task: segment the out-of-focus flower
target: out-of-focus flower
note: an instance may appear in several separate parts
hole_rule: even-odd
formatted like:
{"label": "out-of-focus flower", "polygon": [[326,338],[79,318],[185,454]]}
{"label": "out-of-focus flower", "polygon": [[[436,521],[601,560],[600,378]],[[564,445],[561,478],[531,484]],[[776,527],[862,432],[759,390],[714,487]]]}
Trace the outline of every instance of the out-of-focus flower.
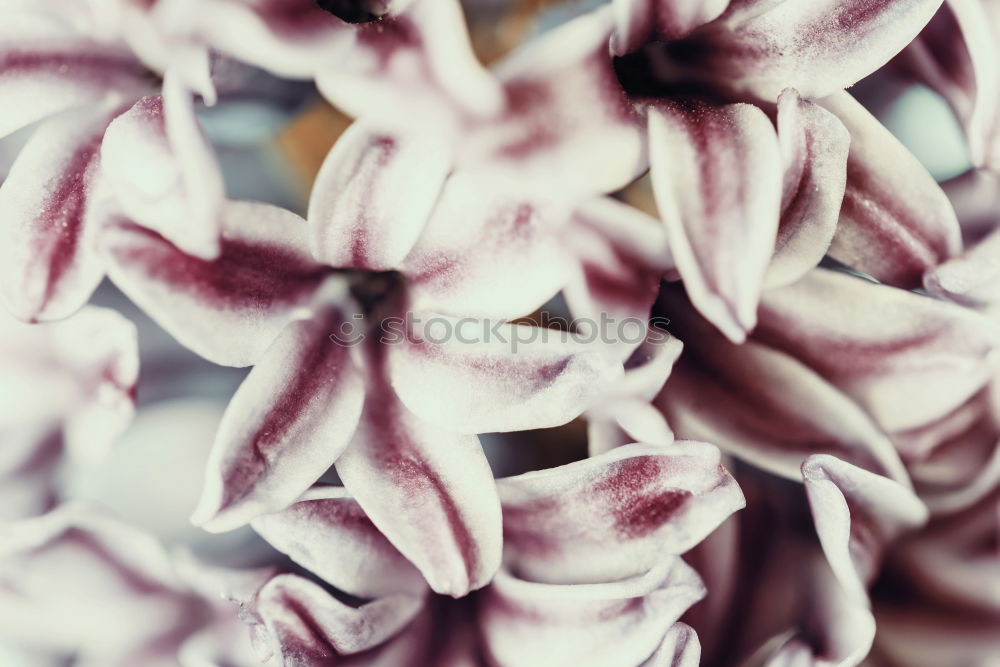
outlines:
{"label": "out-of-focus flower", "polygon": [[[257,628],[261,655],[277,664],[316,664],[348,661],[352,664],[435,665],[495,664],[520,665],[544,661],[556,664],[621,665],[697,664],[698,643],[690,629],[675,623],[689,606],[705,592],[695,572],[679,558],[744,503],[739,488],[719,464],[717,449],[700,443],[678,443],[670,447],[633,444],[589,460],[497,481],[504,521],[504,566],[491,584],[471,597],[455,600],[429,595],[419,571],[396,550],[344,489],[316,487],[284,512],[260,517],[252,523],[264,537],[337,591],[295,575],[276,576],[244,603],[248,622]],[[343,603],[337,596],[361,599],[359,603]]]}
{"label": "out-of-focus flower", "polygon": [[3,365],[3,382],[0,386],[0,498],[0,514],[7,519],[37,514],[52,507],[59,497],[59,476],[64,455],[91,462],[101,457],[131,421],[138,365],[134,326],[115,312],[88,306],[68,320],[41,325],[27,325],[0,313],[0,359]]}
{"label": "out-of-focus flower", "polygon": [[[42,516],[0,526],[0,637],[55,660],[70,660],[73,664],[98,666],[251,665],[255,663],[249,641],[230,605],[219,593],[221,574],[206,571],[190,560],[171,557],[158,543],[140,531],[120,523],[84,504],[68,504]],[[231,571],[224,580],[235,590],[253,590],[268,571]]]}

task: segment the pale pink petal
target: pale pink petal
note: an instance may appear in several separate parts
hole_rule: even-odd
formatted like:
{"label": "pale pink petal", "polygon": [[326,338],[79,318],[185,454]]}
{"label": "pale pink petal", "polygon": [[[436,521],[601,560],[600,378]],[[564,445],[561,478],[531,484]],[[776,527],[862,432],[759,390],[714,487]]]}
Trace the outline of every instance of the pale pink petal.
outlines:
{"label": "pale pink petal", "polygon": [[908,44],[930,20],[941,4],[941,0],[819,0],[807,2],[791,0],[750,0],[733,3],[720,20],[692,38],[705,53],[705,65],[727,84],[748,90],[764,99],[775,99],[785,87],[794,87],[806,98],[822,97],[849,86],[881,67]]}
{"label": "pale pink petal", "polygon": [[835,234],[846,185],[848,152],[851,141],[849,133],[837,117],[816,104],[800,98],[796,91],[790,89],[783,92],[778,103],[777,126],[785,172],[781,218],[778,231],[774,257],[766,278],[768,287],[792,283],[821,262]]}
{"label": "pale pink petal", "polygon": [[318,260],[335,267],[380,270],[397,269],[411,249],[427,222],[450,168],[450,155],[433,136],[423,132],[404,132],[384,130],[369,122],[358,121],[341,136],[325,160],[314,184],[309,206],[309,219],[313,251]]}
{"label": "pale pink petal", "polygon": [[153,231],[125,222],[103,231],[100,241],[109,274],[114,283],[181,343],[215,363],[242,367],[256,362],[292,317],[295,310],[310,303],[328,275],[328,269],[313,260],[307,249],[307,226],[304,220],[281,208],[250,202],[230,202],[223,207],[223,231],[220,256],[210,261],[187,255]]}
{"label": "pale pink petal", "polygon": [[999,334],[993,322],[975,312],[928,297],[882,285],[840,272],[816,269],[794,285],[770,291],[762,303],[755,339],[799,359],[860,403],[887,432],[895,432],[919,427],[943,416],[969,399],[993,377],[992,363]]}
{"label": "pale pink petal", "polygon": [[424,422],[399,402],[381,370],[374,370],[369,377],[368,395],[358,432],[351,445],[337,461],[336,469],[348,490],[379,529],[402,554],[418,567],[434,592],[460,597],[487,584],[500,564],[502,536],[500,508],[491,471],[477,438],[454,434]]}
{"label": "pale pink petal", "polygon": [[504,432],[559,426],[577,417],[623,373],[622,365],[608,358],[608,352],[599,345],[582,341],[578,335],[539,327],[481,320],[449,318],[431,313],[413,312],[414,327],[389,349],[390,372],[394,389],[404,404],[420,417],[449,430],[464,433]]}
{"label": "pale pink petal", "polygon": [[129,52],[119,47],[96,43],[77,35],[67,22],[58,21],[56,12],[21,12],[5,9],[4,23],[0,30],[0,95],[5,101],[0,116],[0,137],[52,115],[76,107],[100,103],[112,93],[137,97],[149,87],[143,67]]}
{"label": "pale pink petal", "polygon": [[716,106],[700,103],[687,104],[671,102],[652,106],[649,111],[651,175],[659,213],[665,223],[673,256],[695,306],[733,341],[741,342],[756,323],[756,308],[765,272],[774,251],[779,218],[782,187],[781,154],[773,125],[761,109],[747,104]]}
{"label": "pale pink petal", "polygon": [[890,284],[910,288],[919,286],[922,273],[961,251],[961,235],[954,211],[945,194],[915,157],[847,92],[823,100],[822,105],[837,115],[851,134],[846,191],[837,233],[829,250],[831,256],[844,264]]}
{"label": "pale pink petal", "polygon": [[620,56],[635,50],[650,41],[668,41],[684,38],[697,28],[718,18],[729,5],[730,0],[614,0],[613,4],[616,14],[616,30],[611,43],[613,54]]}
{"label": "pale pink petal", "polygon": [[466,114],[491,117],[503,108],[503,96],[499,82],[479,63],[471,47],[460,3],[456,0],[412,0],[399,10],[378,20],[353,26],[354,44],[340,60],[316,70],[316,81],[320,90],[329,101],[352,116],[365,116],[412,123],[413,119],[429,118],[434,122],[443,117],[463,118]]}
{"label": "pale pink petal", "polygon": [[929,293],[935,296],[953,301],[964,306],[993,311],[1000,305],[1000,231],[995,231],[962,254],[930,269],[923,277],[923,284]]}
{"label": "pale pink petal", "polygon": [[802,361],[753,339],[740,346],[735,346],[694,313],[691,305],[674,289],[664,291],[662,308],[671,318],[671,330],[685,341],[685,349],[656,402],[679,437],[710,442],[739,457],[770,472],[794,480],[800,479],[800,465],[813,453],[832,453],[843,459],[901,480],[906,478],[905,469],[889,438],[856,403]]}
{"label": "pale pink petal", "polygon": [[449,178],[427,225],[402,267],[410,285],[415,308],[451,314],[490,317],[519,317],[530,313],[550,299],[569,281],[575,268],[571,252],[560,236],[570,217],[566,207],[548,197],[529,197],[521,192],[499,189],[488,179],[466,173],[456,173]]}
{"label": "pale pink petal", "polygon": [[113,114],[106,109],[67,112],[47,121],[36,131],[20,153],[0,189],[0,266],[0,290],[7,307],[16,317],[28,321],[60,319],[69,316],[85,303],[103,276],[102,262],[93,248],[95,228],[100,222],[93,212],[100,175],[98,165],[101,138]]}
{"label": "pale pink petal", "polygon": [[698,636],[691,627],[683,623],[677,622],[669,630],[660,647],[651,657],[639,667],[699,667],[701,656],[701,647]]}
{"label": "pale pink petal", "polygon": [[668,446],[630,444],[600,456],[556,468],[497,481],[504,514],[505,567],[522,578],[547,584],[576,584],[615,581],[641,575],[663,561],[667,555],[682,554],[702,540],[735,511],[743,507],[744,500],[736,481],[721,467],[718,449],[705,443],[677,442]]}
{"label": "pale pink petal", "polygon": [[830,455],[814,455],[802,465],[802,473],[818,537],[835,576],[851,596],[864,605],[867,600],[867,589],[879,572],[884,550],[904,533],[922,526],[928,518],[927,509],[913,492],[899,483],[844,462]]}
{"label": "pale pink petal", "polygon": [[295,575],[279,575],[270,580],[257,594],[252,606],[256,622],[263,626],[267,643],[261,652],[272,654],[279,665],[339,665],[343,656],[358,654],[381,646],[401,632],[421,610],[424,601],[421,596],[398,595],[385,597],[354,607],[338,600],[317,584]]}
{"label": "pale pink petal", "polygon": [[574,19],[530,41],[496,66],[495,73],[502,80],[507,101],[506,110],[500,117],[475,127],[462,140],[458,164],[460,169],[476,171],[497,182],[510,183],[539,194],[555,193],[569,201],[618,190],[641,174],[647,165],[643,120],[617,79],[608,47],[614,20],[609,6]]}
{"label": "pale pink petal", "polygon": [[663,564],[644,575],[611,583],[568,585],[543,584],[528,582],[501,571],[487,591],[480,614],[481,624],[488,655],[498,664],[511,666],[533,664],[596,665],[604,667],[632,667],[641,663],[657,651],[673,625],[688,608],[704,596],[705,592],[697,574],[679,558],[665,558]]}
{"label": "pale pink petal", "polygon": [[217,161],[195,118],[191,94],[177,83],[176,77],[168,73],[163,96],[145,97],[109,126],[101,149],[102,169],[116,196],[125,217],[158,233],[184,252],[201,258],[210,259],[218,256],[221,217],[225,196],[221,175]]}
{"label": "pale pink petal", "polygon": [[211,531],[229,530],[244,524],[256,515],[285,508],[322,475],[348,445],[360,418],[364,396],[363,377],[351,355],[351,348],[336,343],[328,337],[345,323],[345,314],[333,305],[318,310],[313,318],[293,322],[281,334],[238,389],[224,415],[209,459],[202,499],[191,520]]}
{"label": "pale pink petal", "polygon": [[295,504],[280,512],[261,516],[252,521],[253,528],[277,549],[339,590],[363,598],[373,598],[404,593],[419,595],[428,587],[419,571],[397,551],[375,526],[357,503],[342,487],[316,487],[306,492]]}

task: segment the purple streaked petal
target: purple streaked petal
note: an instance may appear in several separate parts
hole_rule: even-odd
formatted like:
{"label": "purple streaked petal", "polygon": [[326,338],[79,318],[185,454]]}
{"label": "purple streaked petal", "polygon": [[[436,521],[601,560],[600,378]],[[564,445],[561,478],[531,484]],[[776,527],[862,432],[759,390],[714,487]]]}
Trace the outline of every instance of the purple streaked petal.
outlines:
{"label": "purple streaked petal", "polygon": [[671,318],[671,330],[685,341],[685,349],[656,402],[679,437],[711,442],[765,470],[792,480],[801,479],[800,465],[812,453],[828,453],[898,479],[906,479],[905,469],[889,438],[855,402],[803,362],[753,339],[737,347],[699,317],[675,287],[663,291],[663,312]]}
{"label": "purple streaked petal", "polygon": [[313,251],[317,259],[334,267],[376,270],[397,269],[418,239],[436,202],[450,168],[450,155],[434,137],[422,132],[403,132],[384,130],[371,123],[358,121],[341,136],[325,160],[314,185],[309,205],[309,218]]}
{"label": "purple streaked petal", "polygon": [[928,519],[928,510],[911,490],[899,483],[827,455],[814,455],[803,463],[802,474],[817,534],[831,568],[838,581],[855,600],[863,604],[868,600],[867,589],[879,572],[884,551],[905,532],[921,527]]}
{"label": "purple streaked petal", "polygon": [[501,570],[482,603],[480,621],[488,654],[496,663],[504,665],[548,664],[592,664],[604,667],[633,667],[656,653],[674,624],[687,609],[704,596],[705,590],[697,574],[679,558],[668,558],[655,569],[641,576],[610,583],[567,585],[539,584],[521,580]]}
{"label": "purple streaked petal", "polygon": [[801,98],[796,91],[790,89],[783,92],[778,101],[778,134],[785,171],[781,219],[778,230],[774,256],[766,278],[767,287],[790,284],[818,265],[825,255],[835,234],[846,185],[848,151],[851,140],[849,133],[837,117],[816,104]]}
{"label": "purple streaked petal", "polygon": [[120,204],[124,216],[160,234],[183,252],[205,259],[213,259],[219,255],[220,220],[225,197],[221,174],[213,152],[198,125],[190,93],[178,84],[174,75],[168,73],[163,96],[144,97],[109,126],[101,149],[102,169]]}
{"label": "purple streaked petal", "polygon": [[756,340],[798,358],[856,400],[890,433],[919,427],[952,411],[976,393],[993,377],[992,365],[999,334],[994,323],[979,314],[942,301],[864,280],[844,273],[817,269],[794,285],[770,291],[762,302]]}
{"label": "purple streaked petal", "polygon": [[187,255],[154,232],[127,222],[105,229],[100,240],[110,276],[117,286],[181,343],[207,359],[223,365],[246,366],[257,361],[298,309],[309,304],[329,274],[327,268],[315,262],[307,250],[306,223],[301,218],[280,208],[252,202],[228,202],[223,209],[221,254],[212,261]]}
{"label": "purple streaked petal", "polygon": [[12,314],[26,321],[62,319],[77,311],[88,299],[105,273],[99,257],[92,247],[98,221],[92,213],[100,174],[97,166],[101,139],[112,116],[107,110],[70,111],[47,121],[36,131],[18,156],[0,190],[0,228],[2,253],[0,283],[3,299]]}
{"label": "purple streaked petal", "polygon": [[273,656],[283,665],[342,665],[341,657],[361,653],[381,646],[400,633],[420,612],[424,603],[422,596],[397,595],[385,597],[354,607],[339,601],[317,584],[295,575],[278,575],[263,586],[253,602],[253,612],[264,627]]}
{"label": "purple streaked petal", "polygon": [[612,52],[619,57],[636,50],[649,41],[668,41],[682,39],[698,28],[718,18],[728,7],[730,0],[613,0],[617,26],[611,42]]}
{"label": "purple streaked petal", "polygon": [[907,288],[917,287],[924,272],[960,252],[962,246],[960,229],[953,210],[945,194],[915,157],[848,93],[844,92],[822,101],[823,106],[834,113],[848,129],[852,138],[848,160],[847,185],[838,228],[829,252],[836,260],[886,283]]}
{"label": "purple streaked petal", "polygon": [[276,511],[290,504],[328,469],[348,445],[360,418],[364,397],[363,379],[349,348],[336,343],[328,337],[346,321],[344,313],[333,305],[318,310],[312,319],[296,321],[286,327],[236,392],[224,415],[209,459],[203,496],[192,520],[212,531],[230,530],[265,512]]}
{"label": "purple streaked petal", "polygon": [[351,445],[336,462],[336,469],[346,487],[372,521],[397,549],[419,569],[434,592],[460,597],[486,584],[499,567],[502,538],[500,508],[491,471],[477,438],[444,431],[420,419],[399,402],[380,370],[371,373],[367,399],[358,432]]}
{"label": "purple streaked petal", "polygon": [[780,210],[782,169],[779,145],[773,125],[761,109],[747,104],[717,106],[700,103],[686,104],[671,102],[652,106],[649,111],[651,176],[659,212],[664,222],[677,267],[695,306],[733,341],[741,342],[756,323],[756,308],[766,268],[774,252]]}
{"label": "purple streaked petal", "polygon": [[529,198],[523,193],[496,189],[488,179],[466,173],[456,173],[449,178],[427,225],[402,267],[410,283],[415,307],[449,314],[489,317],[518,317],[530,313],[550,299],[568,282],[575,269],[572,254],[559,237],[569,218],[565,207],[549,198]]}
{"label": "purple streaked petal", "polygon": [[881,67],[908,44],[930,20],[943,0],[817,0],[805,3],[788,0],[750,0],[732,3],[721,19],[693,37],[706,54],[704,64],[727,84],[750,91],[764,99],[775,99],[785,87],[794,87],[806,98],[820,98],[849,86]]}
{"label": "purple streaked petal", "polygon": [[[736,482],[721,466],[717,448],[703,443],[677,442],[668,446],[629,444],[597,457],[551,469],[500,480],[497,485],[504,513],[505,566],[523,579],[546,584],[579,584],[621,580],[641,575],[661,563],[665,556],[682,554],[702,540],[735,511],[744,506],[744,499]],[[613,553],[606,546],[615,543]]]}
{"label": "purple streaked petal", "polygon": [[643,120],[619,82],[607,47],[614,23],[610,7],[605,7],[568,22],[528,42],[498,64],[494,70],[503,83],[507,103],[505,112],[498,118],[475,127],[462,141],[457,167],[486,175],[488,179],[549,195],[554,192],[570,201],[618,190],[640,175],[647,165]]}
{"label": "purple streaked petal", "polygon": [[428,587],[417,569],[401,555],[375,526],[357,503],[342,487],[316,487],[306,492],[297,502],[281,512],[260,516],[252,521],[253,528],[273,546],[339,590],[363,598],[376,598],[396,594],[421,595]]}
{"label": "purple streaked petal", "polygon": [[[608,358],[607,350],[581,340],[579,336],[549,329],[466,318],[461,320],[431,313],[416,312],[413,330],[389,350],[390,370],[393,387],[403,403],[419,417],[449,430],[465,433],[505,432],[559,426],[577,417],[623,373],[622,365]],[[452,332],[445,339],[438,338],[444,330]]]}

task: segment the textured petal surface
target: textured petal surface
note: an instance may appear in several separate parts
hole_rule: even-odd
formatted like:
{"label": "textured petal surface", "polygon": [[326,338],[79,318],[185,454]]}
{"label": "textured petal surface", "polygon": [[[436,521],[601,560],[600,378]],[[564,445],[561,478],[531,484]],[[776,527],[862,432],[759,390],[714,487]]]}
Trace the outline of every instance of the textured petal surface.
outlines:
{"label": "textured petal surface", "polygon": [[36,131],[18,156],[0,190],[0,251],[3,257],[0,261],[0,290],[7,307],[16,317],[28,321],[59,319],[69,316],[85,303],[104,275],[100,259],[93,248],[95,228],[100,222],[92,212],[100,175],[97,167],[101,138],[111,117],[107,112],[89,110],[68,112],[46,122]]}
{"label": "textured petal surface", "polygon": [[846,184],[848,151],[851,141],[849,133],[836,116],[814,103],[801,99],[794,90],[785,90],[778,101],[778,132],[785,172],[783,192],[782,211],[773,261],[768,270],[766,281],[768,287],[792,283],[817,266],[825,255],[836,232]]}
{"label": "textured petal surface", "polygon": [[110,277],[123,292],[185,346],[213,362],[224,365],[245,366],[257,362],[297,309],[310,303],[329,271],[312,259],[307,249],[306,222],[291,213],[273,206],[248,202],[230,202],[224,207],[221,252],[213,261],[187,255],[156,233],[128,222],[106,230],[100,240]]}
{"label": "textured petal surface", "polygon": [[606,351],[571,334],[550,329],[467,318],[460,320],[430,313],[414,313],[414,325],[404,339],[390,349],[390,370],[393,386],[404,404],[420,417],[447,429],[465,433],[505,432],[559,426],[580,415],[623,371],[622,365],[609,359]]}
{"label": "textured petal surface", "polygon": [[629,667],[640,664],[658,650],[668,632],[684,611],[704,596],[704,589],[696,573],[679,558],[670,560],[645,575],[612,583],[572,585],[552,585],[532,583],[501,572],[488,590],[481,613],[481,622],[488,654],[497,664],[514,666],[542,662],[546,664],[589,664],[610,667]]}
{"label": "textured petal surface", "polygon": [[658,650],[639,667],[696,667],[700,664],[701,654],[701,648],[698,636],[691,627],[683,623],[676,623],[668,632]]}
{"label": "textured petal surface", "polygon": [[635,50],[651,39],[666,41],[683,38],[699,27],[719,17],[728,6],[731,0],[614,0],[616,23],[616,31],[611,41],[613,53],[620,56]]}
{"label": "textured petal surface", "polygon": [[818,0],[806,3],[789,0],[751,0],[732,3],[728,12],[700,37],[710,67],[728,82],[749,90],[765,99],[775,99],[785,87],[795,87],[804,97],[815,98],[822,97],[849,86],[881,67],[906,46],[931,19],[943,0]]}
{"label": "textured petal surface", "polygon": [[411,249],[427,221],[450,167],[449,152],[441,149],[436,137],[423,133],[382,131],[372,124],[358,121],[343,134],[327,157],[314,185],[309,207],[311,238],[314,255],[323,262],[335,267],[380,270],[396,269]]}
{"label": "textured petal surface", "polygon": [[363,376],[351,356],[350,349],[329,339],[330,332],[338,330],[346,318],[338,307],[321,308],[312,319],[295,321],[285,329],[236,392],[225,413],[210,457],[203,496],[192,520],[213,531],[235,528],[262,513],[284,508],[315,482],[347,447],[359,421],[364,398]]}
{"label": "textured petal surface", "polygon": [[434,591],[459,597],[486,584],[499,566],[502,538],[500,507],[491,471],[477,438],[453,433],[431,425],[410,412],[396,397],[381,367],[369,368],[368,395],[358,432],[352,444],[337,461],[336,469],[345,485],[374,523],[399,551],[418,567]]}
{"label": "textured petal surface", "polygon": [[718,449],[708,444],[681,441],[668,446],[626,445],[604,455],[557,468],[499,480],[498,485],[504,516],[505,567],[527,580],[548,584],[593,583],[621,580],[640,575],[658,565],[666,555],[685,553],[745,503],[738,485],[720,465]]}
{"label": "textured petal surface", "polygon": [[295,504],[280,512],[261,516],[253,521],[253,528],[273,546],[339,590],[365,599],[404,593],[419,595],[426,589],[426,583],[417,569],[399,553],[374,525],[354,499],[341,487],[316,487],[306,492]]}
{"label": "textured petal surface", "polygon": [[883,282],[907,288],[918,287],[924,271],[961,251],[961,233],[951,204],[925,168],[867,111],[846,92],[823,100],[823,105],[838,116],[851,133],[852,140],[848,163],[846,191],[838,229],[829,252],[832,257]]}
{"label": "textured petal surface", "polygon": [[780,213],[782,167],[778,141],[772,124],[760,108],[745,104],[718,106],[699,104],[689,106],[672,103],[654,106],[649,110],[651,174],[658,209],[665,224],[676,265],[697,308],[733,341],[741,342],[756,323],[756,308],[764,274],[773,254]]}

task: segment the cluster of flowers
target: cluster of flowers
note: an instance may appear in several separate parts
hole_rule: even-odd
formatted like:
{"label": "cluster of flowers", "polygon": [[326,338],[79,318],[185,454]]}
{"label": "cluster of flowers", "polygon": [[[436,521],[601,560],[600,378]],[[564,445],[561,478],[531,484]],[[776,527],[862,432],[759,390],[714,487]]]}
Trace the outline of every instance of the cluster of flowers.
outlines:
{"label": "cluster of flowers", "polygon": [[[30,644],[40,664],[113,665],[593,665],[603,667],[726,665],[986,665],[1000,654],[1000,408],[997,398],[1000,296],[1000,16],[992,0],[615,0],[534,36],[488,69],[474,55],[465,18],[496,11],[495,2],[447,0],[4,0],[0,5],[0,136],[33,126],[0,187],[0,295],[12,318],[2,320],[0,635]],[[105,277],[183,346],[219,366],[253,367],[229,403],[210,453],[194,523],[212,534],[250,526],[274,549],[272,562],[252,569],[212,563],[162,544],[89,505],[62,501],[62,460],[104,456],[132,420],[139,369],[135,327],[119,313],[87,303]],[[241,97],[241,67],[314,83],[326,101],[355,119],[329,152],[312,188],[306,219],[275,205],[226,199],[219,161],[195,110]],[[942,186],[845,88],[868,76],[927,85],[948,101],[963,128],[974,169]],[[539,470],[496,480],[480,440],[574,423],[586,423],[587,453]],[[545,329],[529,317],[558,295],[572,319],[642,321],[648,332],[626,342]],[[382,334],[386,322],[475,323],[496,336],[473,340],[416,326],[389,340]]]}

